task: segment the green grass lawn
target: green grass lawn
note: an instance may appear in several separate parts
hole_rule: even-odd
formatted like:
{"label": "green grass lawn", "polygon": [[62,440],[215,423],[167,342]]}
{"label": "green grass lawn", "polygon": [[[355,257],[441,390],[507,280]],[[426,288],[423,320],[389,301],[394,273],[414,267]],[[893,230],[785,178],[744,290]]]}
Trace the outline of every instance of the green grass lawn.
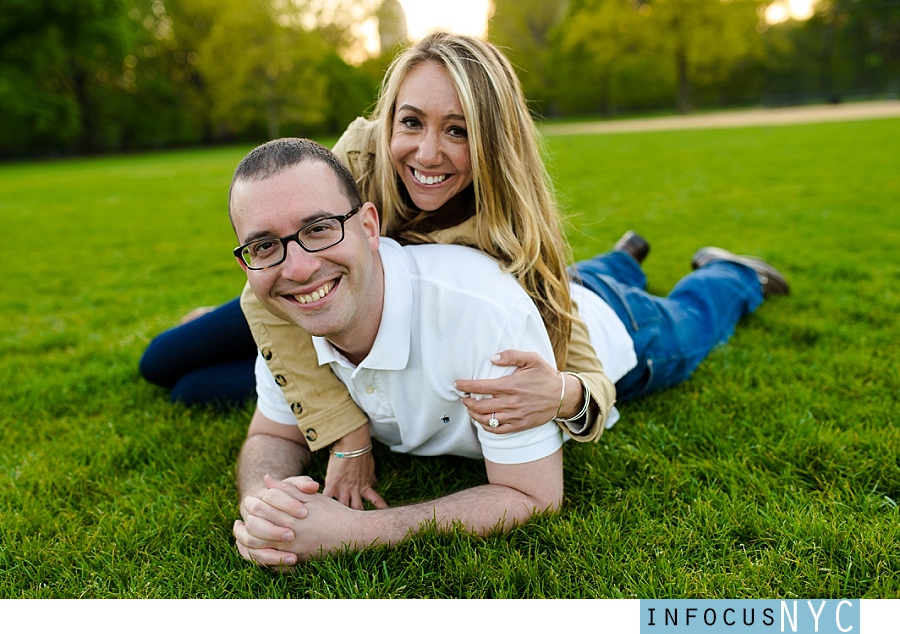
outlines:
{"label": "green grass lawn", "polygon": [[[607,249],[627,229],[639,230],[653,245],[646,266],[652,290],[663,295],[686,272],[695,249],[711,244],[769,259],[787,274],[794,294],[773,299],[744,321],[730,344],[716,350],[687,384],[621,407],[622,421],[595,444],[566,446],[566,502],[563,511],[497,538],[422,533],[392,550],[374,550],[312,563],[293,575],[279,575],[247,565],[233,547],[230,528],[238,509],[232,470],[252,408],[222,412],[171,405],[165,392],[140,380],[136,365],[146,343],[193,306],[223,302],[237,295],[244,278],[229,252],[236,244],[225,213],[230,173],[248,148],[244,147],[0,167],[0,214],[8,253],[0,297],[0,597],[259,597],[709,597],[900,597],[900,432],[895,424],[900,398],[900,177],[900,120],[785,127],[550,138],[550,167],[571,222],[570,235],[576,259]],[[484,467],[472,461],[398,456],[376,447],[382,495],[395,505],[482,483]]]}

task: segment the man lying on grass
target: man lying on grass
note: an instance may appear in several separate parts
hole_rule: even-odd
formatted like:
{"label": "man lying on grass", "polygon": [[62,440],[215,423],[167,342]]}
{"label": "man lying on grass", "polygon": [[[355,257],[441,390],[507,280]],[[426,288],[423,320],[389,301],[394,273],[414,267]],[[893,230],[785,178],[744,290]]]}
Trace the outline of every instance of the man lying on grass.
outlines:
{"label": "man lying on grass", "polygon": [[[236,251],[255,294],[271,309],[313,335],[320,364],[328,363],[370,419],[368,434],[397,451],[421,455],[456,455],[485,460],[488,484],[415,505],[390,508],[378,497],[374,511],[357,511],[317,492],[318,484],[301,475],[310,455],[307,443],[271,371],[261,360],[257,365],[258,404],[237,465],[242,519],[235,522],[234,533],[241,556],[265,566],[291,565],[347,547],[354,549],[373,544],[394,544],[431,522],[444,529],[458,522],[477,534],[509,529],[539,513],[558,509],[563,495],[561,430],[553,421],[524,432],[491,435],[472,421],[453,382],[459,377],[492,378],[515,369],[492,364],[490,356],[507,349],[532,351],[553,363],[553,350],[539,313],[522,287],[493,260],[475,250],[460,246],[430,245],[403,247],[380,235],[379,214],[372,203],[361,204],[352,175],[326,149],[311,141],[284,138],[256,149],[237,167],[229,209],[235,231],[243,246]],[[347,458],[372,449],[368,440]]]}
{"label": "man lying on grass", "polygon": [[[336,499],[316,494],[319,484],[301,476],[311,451],[283,392],[277,355],[271,356],[274,372],[261,355],[257,361],[258,404],[240,457],[238,473],[242,517],[233,528],[241,555],[265,566],[290,565],[346,547],[396,543],[430,521],[445,529],[457,522],[476,533],[509,529],[537,513],[557,509],[562,499],[562,431],[578,435],[590,424],[610,426],[619,416],[615,409],[598,415],[587,383],[574,374],[584,389],[570,405],[579,413],[571,418],[558,418],[567,392],[563,377],[559,408],[525,427],[506,424],[492,400],[472,401],[458,387],[482,394],[490,380],[511,373],[516,367],[497,364],[497,356],[512,349],[555,367],[553,349],[538,310],[520,284],[483,253],[454,245],[402,246],[379,235],[379,214],[371,203],[362,204],[352,176],[330,152],[311,141],[284,138],[257,148],[240,163],[233,179],[230,208],[234,228],[243,245],[235,250],[253,291],[272,314],[299,327],[296,332],[312,338],[319,365],[329,365],[371,422],[345,436],[328,467],[326,491],[334,463],[369,464],[370,435],[398,452],[422,455],[454,455],[484,459],[489,484],[409,507],[390,509],[374,489],[374,468],[345,468],[339,475],[344,492]],[[740,318],[758,307],[764,295],[788,292],[784,277],[767,262],[713,248],[700,249],[692,262],[695,271],[682,279],[666,299],[647,295],[640,263],[648,247],[641,253],[618,248],[574,266],[570,289],[604,369],[621,401],[685,380],[712,348],[728,339]],[[375,511],[362,511],[362,497],[376,506]],[[475,407],[490,413],[477,420]]]}

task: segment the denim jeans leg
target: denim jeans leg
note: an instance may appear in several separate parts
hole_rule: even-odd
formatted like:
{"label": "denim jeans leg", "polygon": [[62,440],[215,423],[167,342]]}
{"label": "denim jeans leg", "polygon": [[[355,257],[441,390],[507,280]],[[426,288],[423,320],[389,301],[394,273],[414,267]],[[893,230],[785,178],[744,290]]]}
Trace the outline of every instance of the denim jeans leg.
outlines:
{"label": "denim jeans leg", "polygon": [[632,338],[638,359],[638,365],[616,383],[617,399],[623,401],[639,397],[656,390],[672,386],[688,378],[700,363],[716,345],[727,341],[741,317],[755,310],[762,300],[761,287],[754,271],[742,265],[719,261],[683,277],[667,298],[652,296],[641,288],[627,285],[609,275],[593,273],[592,268],[577,266],[584,285],[605,300],[621,319]]}
{"label": "denim jeans leg", "polygon": [[[581,278],[590,279],[598,275],[606,276],[623,285],[646,290],[647,282],[646,276],[639,263],[626,253],[619,251],[611,251],[596,256],[588,260],[577,263],[569,268],[570,277],[577,282]],[[588,284],[583,284],[589,288]]]}

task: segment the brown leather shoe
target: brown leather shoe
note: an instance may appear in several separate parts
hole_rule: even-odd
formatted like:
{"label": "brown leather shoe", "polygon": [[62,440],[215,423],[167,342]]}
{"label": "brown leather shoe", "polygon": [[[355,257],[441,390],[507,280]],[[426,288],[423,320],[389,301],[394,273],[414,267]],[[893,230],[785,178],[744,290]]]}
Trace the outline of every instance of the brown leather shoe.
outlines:
{"label": "brown leather shoe", "polygon": [[625,252],[640,264],[642,263],[649,253],[650,247],[648,242],[641,236],[633,231],[629,230],[615,243],[613,250]]}
{"label": "brown leather shoe", "polygon": [[691,263],[695,270],[714,262],[721,261],[739,263],[747,266],[755,271],[761,284],[764,296],[775,295],[789,295],[789,288],[786,279],[776,268],[762,259],[750,256],[741,256],[717,247],[704,247],[697,251],[692,258]]}

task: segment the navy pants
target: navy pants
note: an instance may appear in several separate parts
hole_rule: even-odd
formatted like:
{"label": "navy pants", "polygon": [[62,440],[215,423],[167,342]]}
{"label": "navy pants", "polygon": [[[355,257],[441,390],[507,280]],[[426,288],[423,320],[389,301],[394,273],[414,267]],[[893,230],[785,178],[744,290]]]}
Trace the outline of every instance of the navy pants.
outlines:
{"label": "navy pants", "polygon": [[163,332],[151,342],[141,358],[139,369],[143,377],[152,383],[171,389],[171,401],[190,405],[210,403],[227,404],[239,404],[256,395],[254,367],[257,349],[250,330],[242,312],[239,297],[194,320]]}
{"label": "navy pants", "polygon": [[712,263],[682,278],[667,297],[657,297],[646,292],[646,276],[638,263],[624,252],[613,251],[573,265],[570,270],[573,279],[598,295],[610,305],[622,321],[634,341],[638,365],[616,383],[617,400],[623,401],[639,397],[655,390],[671,386],[687,379],[713,348],[729,339],[741,317],[755,310],[763,300],[761,285],[755,272],[745,265],[723,262]]}

